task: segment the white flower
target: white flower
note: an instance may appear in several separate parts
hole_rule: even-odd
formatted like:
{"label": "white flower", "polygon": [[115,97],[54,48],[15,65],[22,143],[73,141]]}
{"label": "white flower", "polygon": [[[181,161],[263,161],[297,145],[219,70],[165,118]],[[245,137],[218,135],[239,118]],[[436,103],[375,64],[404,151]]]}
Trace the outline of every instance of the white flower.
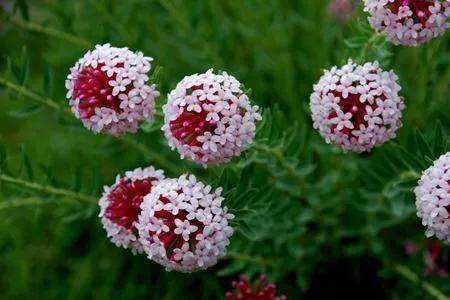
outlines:
{"label": "white flower", "polygon": [[397,83],[397,76],[392,72],[387,72],[378,67],[378,62],[367,63],[362,66],[355,64],[351,60],[341,68],[335,66],[331,70],[327,70],[314,87],[314,91],[310,98],[310,106],[314,127],[328,143],[333,143],[340,146],[345,150],[350,150],[358,152],[370,151],[373,147],[377,146],[396,136],[396,131],[401,125],[402,111],[405,107],[402,99],[398,94],[401,88]]}
{"label": "white flower", "polygon": [[450,209],[450,152],[448,152],[435,161],[431,167],[424,171],[418,185],[414,190],[416,198],[417,216],[422,219],[422,225],[427,226],[426,235],[428,237],[434,236],[450,245],[450,219],[449,215]]}
{"label": "white flower", "polygon": [[144,57],[142,53],[135,54],[126,48],[117,48],[107,44],[96,46],[94,50],[87,52],[71,69],[66,81],[67,95],[71,109],[75,116],[82,121],[85,127],[96,133],[100,132],[115,135],[137,131],[139,122],[153,117],[154,113],[155,99],[159,94],[154,85],[147,85],[148,76],[151,66],[149,62],[152,58]]}
{"label": "white flower", "polygon": [[118,175],[114,184],[111,187],[105,186],[103,195],[99,201],[100,211],[99,216],[110,240],[119,247],[130,248],[134,253],[138,252],[142,252],[142,246],[138,240],[136,233],[137,229],[136,224],[140,210],[140,205],[145,197],[158,182],[164,178],[163,171],[155,169],[154,167],[149,167],[144,169],[138,168],[132,171],[127,171],[123,177]]}
{"label": "white flower", "polygon": [[[211,193],[211,187],[197,181],[196,176],[184,174],[177,179],[167,179],[159,182],[145,198],[141,205],[141,212],[137,226],[141,242],[144,250],[149,258],[171,270],[182,272],[192,272],[210,267],[216,264],[219,258],[225,255],[225,249],[229,242],[229,238],[233,233],[233,229],[228,225],[228,221],[234,217],[222,204],[221,189],[217,189],[214,193]],[[213,205],[214,209],[208,208]],[[172,209],[176,206],[177,210]]]}
{"label": "white flower", "polygon": [[426,42],[433,38],[443,34],[450,25],[448,21],[450,14],[450,0],[412,1],[384,0],[364,0],[364,10],[370,13],[369,21],[372,27],[376,30],[380,32],[386,33],[387,39],[396,45],[417,46]]}
{"label": "white flower", "polygon": [[240,83],[233,77],[224,72],[220,74],[214,74],[212,69],[205,73],[186,76],[168,96],[168,101],[163,107],[166,122],[162,128],[171,148],[177,150],[182,158],[187,158],[204,165],[221,163],[229,161],[233,156],[238,156],[253,140],[256,128],[255,122],[262,119],[257,106],[251,106],[248,98],[240,88]]}

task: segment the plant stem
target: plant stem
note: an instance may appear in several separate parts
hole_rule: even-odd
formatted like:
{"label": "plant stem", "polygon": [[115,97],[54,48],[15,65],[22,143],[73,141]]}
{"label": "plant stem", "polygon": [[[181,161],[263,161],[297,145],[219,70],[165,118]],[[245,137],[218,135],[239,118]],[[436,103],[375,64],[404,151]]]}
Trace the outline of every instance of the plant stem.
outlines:
{"label": "plant stem", "polygon": [[[41,96],[30,90],[25,87],[15,84],[1,77],[0,78],[0,84],[19,94],[23,95],[47,107],[63,113],[68,117],[72,118],[73,116],[70,110],[62,108],[56,101],[46,97]],[[149,157],[153,157],[160,165],[168,168],[174,173],[176,174],[177,166],[169,161],[162,155],[153,153],[147,146],[131,138],[123,136],[118,139],[139,151],[144,155]]]}
{"label": "plant stem", "polygon": [[52,28],[43,26],[39,24],[27,21],[23,21],[18,19],[13,18],[9,18],[8,21],[12,24],[22,29],[32,32],[43,34],[59,39],[64,40],[73,44],[78,45],[84,48],[91,48],[92,44],[88,41],[65,32]]}
{"label": "plant stem", "polygon": [[33,190],[47,194],[66,197],[90,203],[92,204],[97,202],[97,199],[95,197],[87,195],[74,192],[69,190],[43,185],[33,182],[27,181],[22,179],[9,176],[4,174],[0,174],[0,181],[21,186],[28,189]]}
{"label": "plant stem", "polygon": [[41,96],[34,92],[22,86],[16,84],[7,80],[4,78],[0,77],[0,85],[2,85],[8,88],[13,91],[17,92],[18,94],[23,95],[41,104],[58,111],[63,111],[60,106],[57,102],[49,98],[42,96]]}
{"label": "plant stem", "polygon": [[46,199],[46,200],[35,198],[16,198],[18,199],[14,199],[0,202],[0,211],[8,209],[16,208],[26,206],[34,206],[50,204],[56,204],[60,203],[61,198],[57,200],[59,201]]}
{"label": "plant stem", "polygon": [[434,286],[427,282],[420,280],[419,278],[412,270],[405,266],[401,265],[395,265],[394,267],[395,271],[410,281],[421,286],[428,294],[439,300],[449,300],[450,298],[450,297],[445,295],[439,290]]}

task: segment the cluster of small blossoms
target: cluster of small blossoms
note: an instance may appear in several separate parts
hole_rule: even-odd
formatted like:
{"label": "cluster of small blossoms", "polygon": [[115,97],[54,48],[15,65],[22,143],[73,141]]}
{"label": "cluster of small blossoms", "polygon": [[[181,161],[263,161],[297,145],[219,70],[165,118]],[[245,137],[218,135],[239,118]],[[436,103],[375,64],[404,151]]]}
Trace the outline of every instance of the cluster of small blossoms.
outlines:
{"label": "cluster of small blossoms", "polygon": [[347,64],[340,68],[335,66],[331,70],[327,70],[314,87],[314,91],[310,99],[310,108],[312,113],[313,125],[325,139],[327,143],[332,143],[340,146],[345,150],[360,152],[369,151],[373,148],[395,137],[397,129],[401,126],[402,111],[405,107],[403,100],[398,94],[401,88],[397,83],[398,77],[393,71],[387,72],[382,70],[377,62],[358,65],[350,60]]}
{"label": "cluster of small blossoms", "polygon": [[266,284],[266,275],[261,275],[258,281],[254,287],[249,282],[248,278],[244,275],[241,275],[239,281],[233,281],[232,285],[235,291],[226,293],[225,296],[228,300],[287,300],[287,296],[276,296],[276,285],[272,283]]}
{"label": "cluster of small blossoms", "polygon": [[378,31],[386,33],[388,39],[396,45],[417,46],[428,41],[433,38],[443,34],[450,25],[448,21],[450,14],[450,0],[364,0],[365,7],[364,10],[370,13],[369,21],[372,26]]}
{"label": "cluster of small blossoms", "polygon": [[141,207],[142,212],[137,225],[139,232],[141,244],[149,258],[162,265],[168,270],[175,270],[181,272],[191,272],[208,268],[216,264],[219,258],[225,256],[225,249],[229,242],[229,238],[233,234],[233,230],[228,224],[228,220],[234,218],[222,204],[224,199],[221,195],[221,187],[212,192],[211,186],[202,184],[192,175],[185,174],[176,179],[167,179],[162,181],[145,197]]}
{"label": "cluster of small blossoms", "polygon": [[212,68],[205,73],[186,76],[168,96],[168,101],[163,107],[165,118],[165,123],[162,129],[172,149],[176,149],[180,154],[181,158],[187,158],[203,165],[227,162],[234,156],[238,156],[253,140],[255,132],[255,121],[262,119],[257,106],[251,106],[248,96],[241,89],[241,85],[237,79],[224,72],[220,74],[214,74]]}
{"label": "cluster of small blossoms", "polygon": [[422,219],[422,225],[427,226],[426,235],[428,237],[434,236],[450,245],[450,152],[448,152],[435,161],[432,167],[425,170],[414,191],[416,196],[416,205],[418,217]]}
{"label": "cluster of small blossoms", "polygon": [[115,135],[128,132],[137,132],[139,121],[151,119],[154,113],[155,99],[159,94],[154,85],[145,84],[149,79],[148,74],[151,68],[152,58],[146,57],[140,52],[135,53],[125,48],[117,48],[106,45],[97,45],[93,51],[88,51],[71,69],[66,81],[67,96],[70,100],[71,109],[75,116],[82,121],[85,127],[96,133],[100,132]]}
{"label": "cluster of small blossoms", "polygon": [[136,223],[141,212],[140,206],[144,198],[160,180],[164,179],[163,171],[154,169],[152,166],[144,169],[138,168],[132,171],[126,172],[124,177],[118,175],[114,184],[111,187],[105,186],[103,195],[99,202],[100,208],[100,212],[99,216],[110,240],[119,247],[129,248],[134,252],[142,252],[142,247],[138,239],[139,237],[136,227]]}

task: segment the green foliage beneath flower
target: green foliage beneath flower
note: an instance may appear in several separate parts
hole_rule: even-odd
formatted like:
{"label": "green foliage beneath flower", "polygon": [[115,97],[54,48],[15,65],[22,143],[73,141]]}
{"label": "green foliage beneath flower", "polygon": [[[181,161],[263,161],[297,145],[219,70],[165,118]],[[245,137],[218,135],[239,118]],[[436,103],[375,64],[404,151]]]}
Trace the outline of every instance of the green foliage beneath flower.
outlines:
{"label": "green foliage beneath flower", "polygon": [[[422,278],[422,256],[408,257],[404,251],[405,242],[413,241],[425,246],[424,229],[416,216],[412,190],[423,170],[449,149],[450,129],[450,67],[449,36],[440,37],[419,48],[394,47],[372,31],[363,15],[348,24],[338,24],[326,13],[327,1],[263,1],[101,0],[71,1],[53,0],[44,2],[20,0],[15,2],[14,9],[0,13],[0,111],[0,293],[4,299],[82,299],[86,298],[107,299],[220,299],[239,273],[255,274],[266,273],[290,299],[319,295],[336,281],[340,292],[353,290],[361,296],[378,295],[399,299],[445,298],[450,292],[446,279]],[[156,106],[162,106],[168,93],[183,76],[213,68],[233,74],[251,90],[251,99],[263,108],[264,117],[258,126],[256,140],[249,150],[229,164],[205,169],[179,158],[167,145],[160,129],[163,117],[160,109],[154,123],[143,123],[138,134],[117,138],[91,134],[70,113],[65,95],[64,81],[70,67],[95,43],[107,43],[142,51],[156,60],[152,78],[162,93]],[[233,222],[236,232],[231,241],[227,257],[215,267],[207,271],[189,275],[169,273],[145,258],[117,248],[108,241],[99,221],[97,202],[104,185],[110,185],[118,173],[150,164],[166,170],[168,176],[178,176],[184,172],[195,173],[202,181],[224,188],[226,203],[237,217]],[[313,128],[309,110],[309,96],[323,69],[346,62],[349,57],[359,62],[378,59],[385,69],[394,69],[398,75],[407,107],[397,139],[367,154],[345,154],[340,149],[326,144]],[[333,264],[345,262],[342,278],[325,276],[336,272]],[[376,285],[363,285],[368,280]]]}

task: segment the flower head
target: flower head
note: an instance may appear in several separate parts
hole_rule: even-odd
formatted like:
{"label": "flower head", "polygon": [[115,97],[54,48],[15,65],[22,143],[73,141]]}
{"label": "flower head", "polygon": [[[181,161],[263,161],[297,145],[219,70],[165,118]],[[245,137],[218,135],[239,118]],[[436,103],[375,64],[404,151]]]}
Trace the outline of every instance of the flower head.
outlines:
{"label": "flower head", "polygon": [[417,46],[428,41],[433,38],[443,34],[450,25],[448,21],[450,14],[450,0],[364,0],[365,7],[364,10],[370,13],[369,21],[372,26],[378,31],[386,33],[388,40],[397,45],[413,46]]}
{"label": "flower head", "polygon": [[167,179],[160,182],[144,200],[141,206],[142,212],[139,218],[138,228],[142,245],[149,258],[162,265],[168,270],[174,270],[182,272],[192,272],[210,267],[216,264],[219,258],[225,255],[225,249],[229,242],[229,237],[233,234],[233,230],[228,224],[228,220],[234,218],[222,204],[224,199],[221,195],[221,187],[212,192],[211,187],[196,180],[195,176],[185,174],[176,179]]}
{"label": "flower head", "polygon": [[388,72],[384,71],[379,67],[378,62],[357,65],[350,60],[347,64],[340,68],[335,66],[331,70],[327,70],[314,87],[314,91],[311,96],[310,105],[314,127],[328,143],[339,145],[345,150],[350,150],[358,152],[370,151],[373,147],[377,146],[395,137],[397,129],[401,126],[401,112],[404,107],[403,99],[397,95],[401,88],[397,83],[398,78],[393,71]]}
{"label": "flower head", "polygon": [[286,296],[276,296],[276,285],[271,283],[267,284],[265,275],[261,275],[256,285],[252,286],[249,282],[248,278],[244,275],[241,275],[239,281],[233,281],[232,284],[233,288],[235,288],[235,291],[226,293],[226,298],[230,300],[287,300]]}
{"label": "flower head", "polygon": [[261,119],[257,106],[251,106],[248,96],[241,90],[241,84],[232,76],[224,72],[216,76],[211,69],[204,73],[185,77],[168,96],[168,102],[163,108],[165,116],[165,123],[162,129],[172,149],[177,149],[182,158],[186,157],[203,165],[220,163],[228,161],[234,156],[238,156],[254,138],[255,130],[255,121]]}
{"label": "flower head", "polygon": [[428,237],[434,236],[450,245],[450,152],[448,152],[435,161],[431,167],[424,171],[418,185],[415,189],[417,214],[422,220],[422,225],[427,226],[426,235]]}
{"label": "flower head", "polygon": [[147,85],[148,75],[151,68],[150,62],[154,59],[145,56],[140,52],[135,53],[125,48],[116,48],[106,44],[96,46],[94,50],[87,52],[71,69],[66,81],[67,95],[72,111],[78,119],[82,121],[85,127],[96,133],[100,132],[115,135],[128,132],[135,132],[138,128],[138,122],[144,120],[152,118],[154,113],[155,99],[159,94],[154,85]]}
{"label": "flower head", "polygon": [[136,222],[141,211],[140,206],[145,196],[150,193],[154,185],[164,178],[163,171],[154,169],[152,166],[144,169],[139,168],[132,171],[126,172],[124,177],[117,176],[116,182],[110,187],[105,186],[103,195],[99,202],[100,208],[100,212],[99,216],[110,240],[119,247],[130,248],[135,252],[142,252],[142,247],[138,240],[139,236],[136,227]]}

